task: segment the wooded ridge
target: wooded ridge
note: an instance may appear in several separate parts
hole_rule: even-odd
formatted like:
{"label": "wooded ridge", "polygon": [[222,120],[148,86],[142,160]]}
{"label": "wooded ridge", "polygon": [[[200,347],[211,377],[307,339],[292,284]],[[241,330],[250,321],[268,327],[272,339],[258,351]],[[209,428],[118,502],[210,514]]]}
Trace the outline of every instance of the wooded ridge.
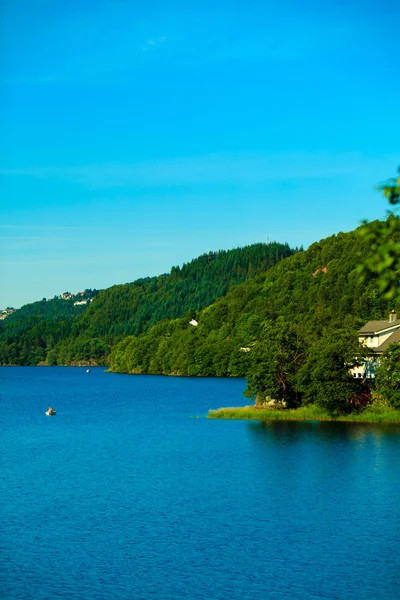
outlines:
{"label": "wooded ridge", "polygon": [[33,365],[44,362],[51,365],[93,361],[108,365],[110,349],[118,341],[129,335],[136,335],[146,331],[158,322],[166,318],[172,319],[183,316],[188,310],[200,310],[225,294],[229,288],[267,270],[281,260],[298,251],[290,249],[288,245],[276,243],[265,244],[261,243],[226,251],[209,252],[180,267],[172,267],[170,274],[136,280],[132,283],[117,285],[102,291],[88,290],[93,301],[87,305],[74,305],[73,300],[57,298],[31,303],[16,311],[0,323],[0,364]]}

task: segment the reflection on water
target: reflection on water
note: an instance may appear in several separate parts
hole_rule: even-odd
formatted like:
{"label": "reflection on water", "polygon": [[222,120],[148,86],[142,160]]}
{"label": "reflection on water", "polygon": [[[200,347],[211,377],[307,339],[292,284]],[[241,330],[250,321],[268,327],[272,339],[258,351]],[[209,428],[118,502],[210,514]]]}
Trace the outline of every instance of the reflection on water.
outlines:
{"label": "reflection on water", "polygon": [[270,484],[271,505],[282,501],[282,486],[291,500],[287,509],[297,515],[306,507],[318,512],[322,520],[323,515],[335,514],[337,519],[344,520],[343,511],[349,511],[361,521],[368,522],[378,511],[381,519],[385,515],[389,520],[394,517],[400,518],[398,505],[400,501],[399,473],[400,461],[400,426],[394,425],[320,422],[247,422],[247,430],[252,444],[255,462],[260,465],[260,476],[267,477]]}
{"label": "reflection on water", "polygon": [[369,436],[393,438],[397,440],[400,433],[400,424],[392,424],[345,422],[319,421],[263,421],[257,422],[251,421],[247,424],[256,434],[257,430],[260,434],[264,431],[268,431],[273,435],[279,435],[296,436],[307,435],[311,432],[316,435],[321,435],[322,439],[338,437],[342,439],[346,438],[359,440]]}
{"label": "reflection on water", "polygon": [[251,438],[263,449],[280,448],[284,454],[289,451],[294,453],[293,458],[304,457],[308,460],[329,460],[332,466],[342,456],[346,458],[346,464],[350,465],[354,461],[364,461],[370,468],[377,469],[380,463],[383,470],[390,468],[399,463],[400,435],[400,426],[396,424],[378,424],[327,422],[266,421],[264,422],[247,422],[247,428]]}

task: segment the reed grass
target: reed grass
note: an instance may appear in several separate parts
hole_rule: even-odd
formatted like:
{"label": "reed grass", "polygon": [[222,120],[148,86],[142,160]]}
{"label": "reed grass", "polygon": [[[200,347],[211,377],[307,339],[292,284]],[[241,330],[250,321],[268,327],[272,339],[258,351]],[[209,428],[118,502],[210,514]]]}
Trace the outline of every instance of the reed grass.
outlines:
{"label": "reed grass", "polygon": [[206,418],[220,419],[265,420],[285,420],[308,421],[335,421],[387,423],[400,423],[400,411],[392,409],[390,407],[379,404],[373,404],[360,412],[356,412],[346,415],[333,415],[315,405],[304,406],[297,409],[288,409],[256,408],[253,406],[222,408],[215,410],[210,410]]}

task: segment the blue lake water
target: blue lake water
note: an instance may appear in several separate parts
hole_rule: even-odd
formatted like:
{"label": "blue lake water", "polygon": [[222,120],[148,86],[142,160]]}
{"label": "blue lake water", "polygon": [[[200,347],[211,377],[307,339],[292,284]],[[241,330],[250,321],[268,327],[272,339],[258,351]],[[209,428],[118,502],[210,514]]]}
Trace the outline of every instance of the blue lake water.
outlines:
{"label": "blue lake water", "polygon": [[[245,404],[243,380],[114,375],[93,367],[88,375],[83,368],[0,368],[1,412],[1,542],[0,597],[11,600],[94,599],[140,600],[315,599],[399,599],[400,501],[400,427],[358,424],[285,422],[265,424],[255,422],[208,420],[204,418],[209,408]],[[49,404],[58,411],[55,417],[44,416]]]}

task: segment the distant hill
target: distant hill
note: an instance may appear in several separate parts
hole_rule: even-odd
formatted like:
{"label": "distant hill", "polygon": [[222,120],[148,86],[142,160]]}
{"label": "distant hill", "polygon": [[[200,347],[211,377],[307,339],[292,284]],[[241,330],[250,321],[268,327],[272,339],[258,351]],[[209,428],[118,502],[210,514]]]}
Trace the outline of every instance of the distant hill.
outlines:
{"label": "distant hill", "polygon": [[143,333],[161,320],[181,317],[189,311],[195,313],[225,294],[231,286],[239,284],[267,270],[283,259],[297,252],[285,244],[271,243],[266,245],[261,243],[227,251],[212,252],[203,255],[180,267],[173,267],[168,275],[143,279],[127,284],[114,286],[98,293],[90,305],[75,306],[72,300],[56,299],[28,304],[6,318],[0,325],[0,364],[13,364],[28,365],[46,361],[50,364],[66,364],[93,360],[107,363],[111,347],[126,336]]}

